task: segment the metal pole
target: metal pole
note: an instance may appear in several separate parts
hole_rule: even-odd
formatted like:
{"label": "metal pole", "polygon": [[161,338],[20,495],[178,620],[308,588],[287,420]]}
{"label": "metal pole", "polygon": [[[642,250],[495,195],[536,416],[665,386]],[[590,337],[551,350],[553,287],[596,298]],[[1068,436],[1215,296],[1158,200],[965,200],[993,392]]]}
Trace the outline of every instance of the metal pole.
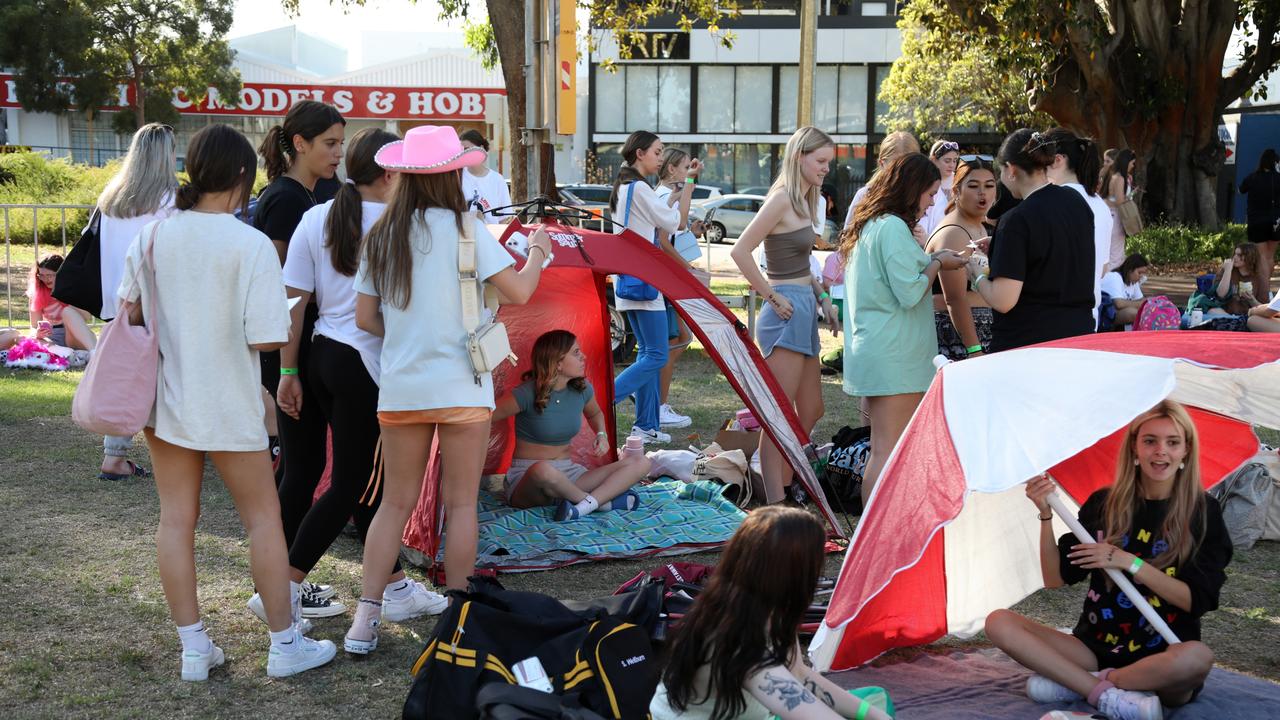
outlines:
{"label": "metal pole", "polygon": [[815,82],[816,66],[817,8],[817,0],[801,0],[800,51],[797,100],[797,127],[803,127],[813,124],[813,94]]}
{"label": "metal pole", "polygon": [[526,145],[526,185],[524,195],[526,199],[535,198],[540,185],[537,179],[538,169],[536,146],[536,132],[532,129],[541,119],[538,104],[540,93],[539,49],[537,45],[540,3],[536,0],[525,0],[525,94],[525,128],[517,128],[519,136],[516,141]]}

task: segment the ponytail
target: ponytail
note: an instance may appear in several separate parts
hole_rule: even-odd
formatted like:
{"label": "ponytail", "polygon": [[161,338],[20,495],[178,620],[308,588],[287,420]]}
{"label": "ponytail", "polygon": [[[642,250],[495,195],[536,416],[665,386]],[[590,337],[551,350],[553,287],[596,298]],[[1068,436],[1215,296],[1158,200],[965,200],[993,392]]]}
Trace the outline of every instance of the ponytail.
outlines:
{"label": "ponytail", "polygon": [[1013,165],[1028,173],[1049,168],[1053,163],[1057,153],[1053,142],[1046,133],[1034,132],[1026,127],[1012,132],[1003,142],[998,154],[998,160],[1003,165]]}
{"label": "ponytail", "polygon": [[300,135],[305,141],[310,141],[336,124],[345,125],[345,121],[334,106],[311,100],[305,100],[292,105],[282,123],[269,129],[258,150],[263,159],[268,179],[273,180],[286,172],[296,158],[296,149],[293,143],[294,135]]}
{"label": "ponytail", "polygon": [[1063,127],[1055,127],[1041,134],[1040,139],[1046,147],[1056,155],[1063,155],[1066,159],[1068,169],[1076,175],[1079,182],[1090,196],[1096,196],[1101,162],[1096,144],[1091,139],[1079,137]]}
{"label": "ponytail", "polygon": [[620,150],[624,161],[615,180],[609,199],[609,207],[616,207],[620,197],[619,191],[622,185],[639,180],[644,180],[643,176],[632,166],[639,151],[646,150],[659,140],[658,136],[651,132],[641,130],[631,133]]}
{"label": "ponytail", "polygon": [[291,163],[293,149],[287,140],[282,125],[275,125],[268,130],[266,136],[259,147],[258,152],[263,159],[266,173],[269,181],[273,181],[287,171]]}
{"label": "ponytail", "polygon": [[378,150],[387,144],[401,139],[392,133],[376,128],[365,128],[354,136],[348,148],[345,160],[348,176],[339,189],[330,207],[324,226],[325,245],[329,248],[330,260],[334,269],[344,276],[353,276],[358,269],[360,244],[363,236],[362,197],[357,189],[357,185],[370,185],[381,177],[386,171],[377,164],[374,159]]}
{"label": "ponytail", "polygon": [[200,190],[193,184],[189,182],[181,185],[176,192],[175,201],[175,205],[178,210],[189,210],[197,204],[200,196]]}

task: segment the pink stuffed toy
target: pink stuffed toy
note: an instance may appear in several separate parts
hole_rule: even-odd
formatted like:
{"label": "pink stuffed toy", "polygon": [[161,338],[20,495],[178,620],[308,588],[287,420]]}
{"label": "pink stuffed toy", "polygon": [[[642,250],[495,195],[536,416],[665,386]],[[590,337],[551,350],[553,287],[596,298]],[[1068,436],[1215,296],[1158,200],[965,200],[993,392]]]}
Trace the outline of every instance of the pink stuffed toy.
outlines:
{"label": "pink stuffed toy", "polygon": [[54,371],[66,370],[68,366],[68,360],[52,353],[47,346],[31,338],[23,338],[8,351],[4,366],[11,368],[23,368]]}

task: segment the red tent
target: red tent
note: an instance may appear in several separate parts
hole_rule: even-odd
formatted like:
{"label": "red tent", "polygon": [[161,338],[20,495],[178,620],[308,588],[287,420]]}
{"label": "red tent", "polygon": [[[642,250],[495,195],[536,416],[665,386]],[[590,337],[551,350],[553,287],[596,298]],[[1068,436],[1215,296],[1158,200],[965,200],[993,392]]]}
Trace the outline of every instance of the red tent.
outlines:
{"label": "red tent", "polygon": [[[516,384],[528,366],[528,356],[536,337],[554,328],[574,331],[588,360],[588,375],[603,409],[613,406],[613,374],[605,279],[621,272],[646,280],[667,297],[769,436],[783,449],[784,455],[836,534],[842,534],[811,466],[815,449],[744,325],[690,273],[630,230],[616,235],[547,222],[555,259],[545,272],[533,298],[526,306],[503,306],[498,318],[505,323],[520,364],[495,373],[495,392],[500,395]],[[438,549],[442,519],[437,490],[438,463],[432,462],[417,510],[405,530],[404,543],[433,559]],[[513,427],[510,421],[494,426],[485,474],[503,473],[511,460]],[[585,426],[573,443],[575,460],[589,467],[614,460],[612,456],[599,460],[590,452],[595,438]],[[516,232],[530,236],[537,227],[513,222],[506,226],[490,226],[505,244]],[[611,432],[616,434],[612,413],[606,412]]]}

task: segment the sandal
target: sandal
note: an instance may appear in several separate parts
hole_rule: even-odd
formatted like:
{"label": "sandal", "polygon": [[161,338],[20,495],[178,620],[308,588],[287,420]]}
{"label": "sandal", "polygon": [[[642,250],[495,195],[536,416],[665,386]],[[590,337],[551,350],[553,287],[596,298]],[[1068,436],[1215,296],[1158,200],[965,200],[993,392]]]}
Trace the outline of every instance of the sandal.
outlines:
{"label": "sandal", "polygon": [[131,469],[131,473],[121,474],[103,472],[99,472],[98,479],[108,481],[122,481],[134,478],[145,478],[150,477],[150,473],[148,469],[131,461],[126,461],[129,465]]}

